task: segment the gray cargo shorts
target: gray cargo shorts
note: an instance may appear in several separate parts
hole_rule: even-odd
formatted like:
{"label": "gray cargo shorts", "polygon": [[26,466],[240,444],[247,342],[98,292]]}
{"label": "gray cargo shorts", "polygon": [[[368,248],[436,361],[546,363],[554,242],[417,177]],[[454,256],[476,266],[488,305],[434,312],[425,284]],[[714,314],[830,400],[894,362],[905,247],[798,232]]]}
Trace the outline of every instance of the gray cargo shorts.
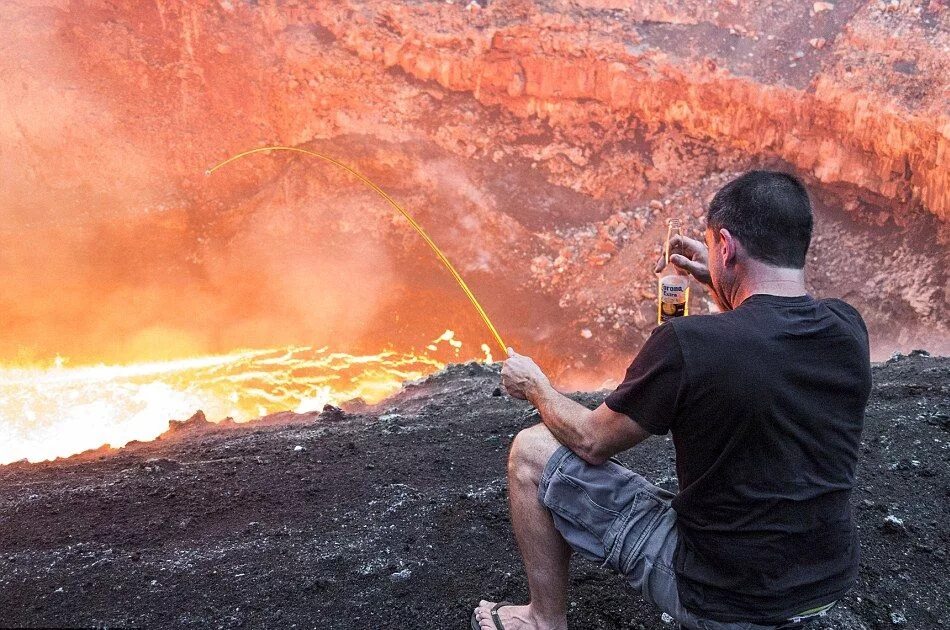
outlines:
{"label": "gray cargo shorts", "polygon": [[585,558],[620,573],[647,600],[672,617],[682,626],[691,630],[770,630],[775,627],[743,622],[719,622],[698,617],[683,607],[678,594],[673,558],[678,538],[675,513],[670,504],[674,494],[652,484],[613,459],[600,466],[592,466],[562,445],[547,462],[539,483],[539,499],[552,513],[555,526],[573,550]]}

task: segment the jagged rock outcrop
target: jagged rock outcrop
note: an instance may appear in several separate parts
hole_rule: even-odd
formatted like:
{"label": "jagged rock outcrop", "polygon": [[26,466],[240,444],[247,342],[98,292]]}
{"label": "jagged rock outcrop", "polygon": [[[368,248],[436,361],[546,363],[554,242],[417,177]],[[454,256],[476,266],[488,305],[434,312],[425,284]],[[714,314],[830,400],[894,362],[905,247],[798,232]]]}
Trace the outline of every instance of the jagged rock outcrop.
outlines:
{"label": "jagged rock outcrop", "polygon": [[197,410],[192,416],[185,420],[170,420],[168,430],[162,434],[161,438],[180,437],[186,434],[200,433],[218,425],[207,420],[205,413],[201,410]]}

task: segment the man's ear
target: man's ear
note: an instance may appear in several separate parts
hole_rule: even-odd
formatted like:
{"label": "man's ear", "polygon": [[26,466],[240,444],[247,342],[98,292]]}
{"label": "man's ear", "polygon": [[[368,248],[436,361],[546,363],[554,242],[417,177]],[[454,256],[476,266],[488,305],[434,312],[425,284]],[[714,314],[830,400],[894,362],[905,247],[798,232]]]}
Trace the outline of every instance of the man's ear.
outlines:
{"label": "man's ear", "polygon": [[726,228],[719,228],[719,241],[718,245],[721,249],[723,265],[727,266],[735,264],[737,257],[737,250],[739,246],[738,242]]}

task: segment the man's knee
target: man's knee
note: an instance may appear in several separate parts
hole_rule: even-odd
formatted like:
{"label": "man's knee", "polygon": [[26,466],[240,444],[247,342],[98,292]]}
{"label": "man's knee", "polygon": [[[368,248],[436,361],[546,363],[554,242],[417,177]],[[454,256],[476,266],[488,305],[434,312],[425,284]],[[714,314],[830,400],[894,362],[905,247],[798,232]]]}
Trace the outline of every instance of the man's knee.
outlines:
{"label": "man's knee", "polygon": [[544,424],[538,424],[518,432],[512,444],[509,457],[508,468],[509,480],[535,485],[539,483],[542,472],[547,462],[560,445]]}

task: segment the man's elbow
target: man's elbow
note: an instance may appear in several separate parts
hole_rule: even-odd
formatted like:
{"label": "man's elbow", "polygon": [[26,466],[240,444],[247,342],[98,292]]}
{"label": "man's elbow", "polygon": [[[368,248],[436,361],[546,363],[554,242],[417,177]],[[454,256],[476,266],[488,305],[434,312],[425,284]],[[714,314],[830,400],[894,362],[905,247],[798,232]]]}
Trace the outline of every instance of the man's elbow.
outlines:
{"label": "man's elbow", "polygon": [[601,444],[594,442],[585,442],[575,453],[590,465],[597,466],[604,464],[614,453],[608,452]]}
{"label": "man's elbow", "polygon": [[593,466],[599,466],[604,464],[608,461],[610,456],[589,454],[581,457],[588,463]]}

